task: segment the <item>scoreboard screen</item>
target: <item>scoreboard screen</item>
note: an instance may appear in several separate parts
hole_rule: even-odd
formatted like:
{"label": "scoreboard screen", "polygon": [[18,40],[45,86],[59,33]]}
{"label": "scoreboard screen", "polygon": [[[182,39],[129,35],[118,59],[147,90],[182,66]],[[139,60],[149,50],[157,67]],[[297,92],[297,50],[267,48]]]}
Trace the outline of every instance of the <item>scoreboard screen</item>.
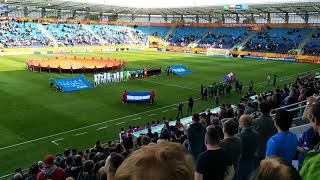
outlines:
{"label": "scoreboard screen", "polygon": [[246,4],[237,4],[233,5],[226,5],[224,6],[224,10],[229,10],[236,11],[247,10],[248,9],[248,5]]}

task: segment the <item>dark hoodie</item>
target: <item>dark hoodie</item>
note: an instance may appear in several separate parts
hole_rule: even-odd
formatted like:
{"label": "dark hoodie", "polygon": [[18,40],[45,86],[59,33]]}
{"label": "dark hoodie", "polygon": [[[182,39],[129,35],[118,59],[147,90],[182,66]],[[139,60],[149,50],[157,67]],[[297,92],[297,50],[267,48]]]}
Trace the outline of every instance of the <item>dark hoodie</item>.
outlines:
{"label": "dark hoodie", "polygon": [[198,155],[206,150],[206,147],[204,143],[206,131],[206,128],[200,123],[195,123],[191,124],[188,130],[188,138],[189,142],[188,151],[191,153],[195,160],[197,159]]}

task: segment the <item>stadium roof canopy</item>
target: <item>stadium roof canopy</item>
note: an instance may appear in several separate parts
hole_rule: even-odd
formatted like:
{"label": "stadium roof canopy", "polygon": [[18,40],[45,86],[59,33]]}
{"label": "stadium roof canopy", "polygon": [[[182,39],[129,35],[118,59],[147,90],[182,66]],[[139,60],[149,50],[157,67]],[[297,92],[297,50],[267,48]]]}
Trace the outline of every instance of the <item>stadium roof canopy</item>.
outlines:
{"label": "stadium roof canopy", "polygon": [[[84,11],[109,13],[116,14],[126,14],[145,15],[150,14],[161,15],[165,14],[176,15],[205,15],[212,14],[249,13],[261,14],[262,13],[293,13],[302,14],[308,12],[318,13],[320,10],[320,1],[318,0],[262,0],[257,3],[257,0],[228,0],[227,2],[215,0],[22,0],[0,0],[3,2],[12,6],[22,6],[42,8],[59,9]],[[234,5],[236,4],[245,4],[249,7],[247,10],[239,11],[224,10],[224,5]]]}

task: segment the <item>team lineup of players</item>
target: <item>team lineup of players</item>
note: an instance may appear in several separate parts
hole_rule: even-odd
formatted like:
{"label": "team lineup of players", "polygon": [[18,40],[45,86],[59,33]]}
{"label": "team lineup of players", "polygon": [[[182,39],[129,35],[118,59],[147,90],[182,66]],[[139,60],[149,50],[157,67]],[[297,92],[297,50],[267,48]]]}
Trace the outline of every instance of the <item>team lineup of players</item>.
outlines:
{"label": "team lineup of players", "polygon": [[94,85],[95,87],[101,84],[111,83],[114,82],[127,81],[128,79],[139,78],[143,78],[144,76],[144,71],[142,70],[132,71],[128,71],[124,70],[124,71],[113,72],[94,74]]}

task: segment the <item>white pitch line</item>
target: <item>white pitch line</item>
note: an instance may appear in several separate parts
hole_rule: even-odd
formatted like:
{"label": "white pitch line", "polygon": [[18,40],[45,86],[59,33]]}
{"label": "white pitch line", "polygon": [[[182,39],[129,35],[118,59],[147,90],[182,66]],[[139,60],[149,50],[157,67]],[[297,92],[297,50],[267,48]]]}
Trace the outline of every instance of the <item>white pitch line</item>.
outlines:
{"label": "white pitch line", "polygon": [[163,112],[168,112],[170,110],[165,110],[161,112],[165,113]]}
{"label": "white pitch line", "polygon": [[141,117],[136,118],[132,119],[132,121],[135,121],[141,119]]}
{"label": "white pitch line", "polygon": [[79,136],[87,133],[88,132],[84,132],[76,134],[73,136]]}
{"label": "white pitch line", "polygon": [[148,117],[150,117],[155,115],[157,114],[149,114]]}
{"label": "white pitch line", "polygon": [[101,127],[95,130],[100,130],[105,129],[109,126],[104,126],[102,127]]}
{"label": "white pitch line", "polygon": [[120,122],[115,124],[116,126],[119,125],[126,123],[123,121],[124,122]]}
{"label": "white pitch line", "polygon": [[60,141],[64,139],[65,138],[58,138],[60,139],[52,140],[51,142],[56,145],[58,146],[59,144],[58,145],[57,141]]}

